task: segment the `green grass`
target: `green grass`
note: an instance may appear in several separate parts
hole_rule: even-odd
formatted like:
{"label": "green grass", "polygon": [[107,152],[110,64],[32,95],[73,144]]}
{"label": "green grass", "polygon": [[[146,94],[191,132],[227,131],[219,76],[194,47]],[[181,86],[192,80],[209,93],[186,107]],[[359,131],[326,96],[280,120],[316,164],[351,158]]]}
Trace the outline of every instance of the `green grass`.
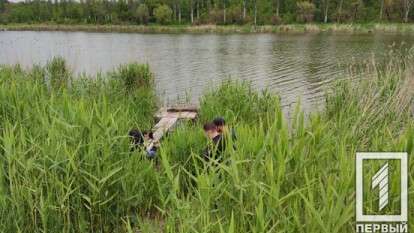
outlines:
{"label": "green grass", "polygon": [[[156,102],[153,91],[146,83],[136,86],[141,78],[151,80],[148,69],[137,64],[124,66],[113,73],[90,79],[68,78],[64,87],[49,86],[47,80],[48,65],[28,71],[7,67],[0,69],[0,232],[227,232],[353,232],[355,220],[355,151],[407,151],[412,157],[414,144],[414,86],[412,56],[402,60],[395,54],[386,63],[369,66],[362,75],[358,72],[333,86],[326,98],[325,109],[306,118],[300,107],[289,121],[284,119],[278,96],[253,92],[248,83],[224,82],[218,89],[208,90],[201,100],[200,119],[194,123],[183,123],[163,141],[158,159],[150,162],[137,152],[131,154],[126,134],[131,127],[148,128],[151,124]],[[199,156],[207,141],[200,126],[215,116],[224,116],[236,130],[238,138],[235,151],[230,144],[225,153],[225,161],[218,165],[207,164]],[[409,201],[414,201],[414,187],[409,185]],[[366,208],[370,209],[377,204],[374,197]],[[413,183],[414,173],[409,172],[409,184]],[[397,186],[397,180],[391,180],[391,187]],[[409,219],[414,217],[414,212],[409,211]],[[410,229],[414,228],[413,222],[409,222]],[[410,171],[414,166],[410,159]]]}
{"label": "green grass", "polygon": [[[414,139],[414,90],[413,72],[407,63],[392,59],[386,64],[373,68],[368,78],[352,77],[357,80],[339,82],[327,99],[325,111],[314,114],[306,121],[303,112],[298,108],[289,128],[280,109],[277,99],[273,99],[273,111],[265,108],[261,111],[256,107],[266,105],[267,95],[250,94],[251,89],[243,85],[230,86],[226,83],[215,92],[208,94],[202,102],[201,121],[220,115],[228,117],[238,133],[237,151],[231,149],[226,152],[227,162],[214,169],[208,169],[200,165],[200,145],[202,141],[200,126],[185,125],[164,143],[161,155],[166,174],[174,191],[170,196],[170,203],[165,207],[166,219],[173,219],[181,224],[174,225],[173,232],[353,232],[355,220],[355,152],[360,151],[406,151],[412,156]],[[377,199],[373,197],[365,208],[371,209],[377,205]],[[398,187],[398,179],[393,179],[391,187]],[[414,189],[410,187],[411,201]],[[413,181],[412,172],[408,181]],[[397,206],[398,202],[393,202],[392,206]]]}
{"label": "green grass", "polygon": [[395,33],[414,33],[414,24],[390,23],[376,23],[354,24],[337,24],[333,23],[325,24],[318,23],[312,24],[299,24],[265,25],[201,25],[197,26],[187,25],[119,25],[73,24],[64,24],[44,23],[42,24],[14,24],[0,25],[0,30],[23,31],[75,31],[98,32],[112,32],[135,33],[225,33],[295,33],[318,32],[351,33],[363,34],[380,32]]}
{"label": "green grass", "polygon": [[[125,91],[125,84],[122,79],[98,77],[93,81],[89,79],[62,79],[63,86],[49,85],[56,75],[70,77],[59,58],[53,60],[43,68],[39,67],[28,72],[23,71],[19,68],[2,68],[0,72],[0,142],[1,148],[0,155],[0,232],[100,232],[106,232],[119,227],[121,220],[130,214],[135,214],[142,210],[151,210],[159,200],[157,195],[149,195],[158,191],[157,183],[160,175],[155,171],[151,162],[129,153],[129,140],[125,136],[130,128],[135,127],[145,129],[151,126],[155,103],[153,89],[146,87],[140,87],[133,93]],[[141,70],[140,65],[128,65],[136,70]],[[117,77],[123,77],[121,72]]]}

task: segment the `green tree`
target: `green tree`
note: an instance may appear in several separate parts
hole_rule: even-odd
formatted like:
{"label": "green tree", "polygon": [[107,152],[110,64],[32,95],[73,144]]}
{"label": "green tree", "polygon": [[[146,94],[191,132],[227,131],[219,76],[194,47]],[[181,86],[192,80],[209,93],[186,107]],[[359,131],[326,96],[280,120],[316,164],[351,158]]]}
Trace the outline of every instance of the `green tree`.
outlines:
{"label": "green tree", "polygon": [[140,4],[137,9],[136,12],[135,16],[138,21],[138,23],[143,24],[147,24],[149,20],[149,10],[146,4]]}
{"label": "green tree", "polygon": [[154,10],[154,16],[157,22],[158,23],[163,24],[167,24],[171,22],[172,11],[170,7],[167,5],[163,4],[159,6]]}
{"label": "green tree", "polygon": [[403,0],[404,16],[404,21],[406,24],[409,20],[409,17],[410,11],[414,4],[414,0]]}
{"label": "green tree", "polygon": [[5,9],[6,0],[0,0],[0,13],[3,13]]}
{"label": "green tree", "polygon": [[118,0],[114,1],[110,0],[22,0],[18,3],[9,3],[5,0],[0,0],[0,20],[4,23],[56,22],[65,23],[138,23],[145,24],[151,21],[156,21],[162,24],[173,23],[184,23],[239,24],[245,23],[260,24],[273,24],[318,21],[319,22],[376,22],[384,20],[395,22],[408,22],[413,19],[414,0]]}
{"label": "green tree", "polygon": [[300,22],[306,22],[304,23],[312,22],[314,18],[315,9],[315,5],[312,3],[307,1],[297,2],[297,20]]}
{"label": "green tree", "polygon": [[328,22],[328,13],[330,2],[330,0],[322,0],[321,2],[321,4],[322,2],[321,7],[323,7],[323,22],[326,23]]}
{"label": "green tree", "polygon": [[362,0],[352,0],[351,3],[351,8],[350,12],[352,13],[351,16],[351,21],[355,21],[358,20],[359,16],[360,13],[362,9],[364,4]]}

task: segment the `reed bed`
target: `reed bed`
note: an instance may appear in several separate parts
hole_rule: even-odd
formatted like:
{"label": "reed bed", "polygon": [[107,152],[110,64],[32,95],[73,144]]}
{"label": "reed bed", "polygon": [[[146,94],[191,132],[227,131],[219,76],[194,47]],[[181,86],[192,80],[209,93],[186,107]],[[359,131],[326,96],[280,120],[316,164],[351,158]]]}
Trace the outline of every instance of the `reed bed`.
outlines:
{"label": "reed bed", "polygon": [[[395,56],[383,64],[374,63],[363,69],[368,69],[363,78],[351,73],[349,78],[334,85],[326,98],[325,110],[313,113],[306,119],[299,105],[289,125],[283,116],[278,97],[265,92],[255,93],[247,83],[224,82],[219,88],[207,91],[200,101],[200,117],[195,123],[183,123],[162,142],[158,158],[150,161],[138,152],[131,152],[127,132],[131,127],[148,128],[151,124],[156,101],[151,85],[152,75],[146,67],[136,64],[122,67],[114,73],[91,79],[66,78],[58,82],[65,85],[51,85],[47,66],[24,71],[17,67],[2,67],[0,73],[0,232],[227,232],[353,232],[355,220],[355,175],[354,168],[356,151],[407,151],[412,157],[414,144],[414,88],[412,59],[403,60]],[[224,116],[237,133],[237,141],[230,140],[222,164],[206,163],[199,155],[207,142],[200,125],[216,116]],[[409,199],[413,202],[414,186],[409,186]],[[409,183],[413,183],[414,173],[410,172]],[[414,164],[410,159],[410,170]],[[414,217],[412,210],[408,218]],[[395,179],[389,185],[397,184]]]}
{"label": "reed bed", "polygon": [[135,25],[131,24],[119,25],[114,25],[78,24],[63,24],[45,23],[43,24],[14,24],[0,25],[0,31],[4,30],[17,31],[74,31],[99,32],[142,33],[216,33],[220,34],[243,33],[317,33],[321,32],[344,33],[369,34],[370,33],[414,33],[414,26],[411,24],[394,23],[352,24],[335,24],[337,23],[321,24],[314,23],[306,24],[292,24],[270,25],[183,25],[170,25],[166,26],[160,25]]}
{"label": "reed bed", "polygon": [[[414,140],[414,82],[410,56],[406,61],[393,56],[384,64],[368,65],[369,72],[362,77],[358,75],[335,84],[326,98],[325,110],[311,115],[307,120],[299,107],[289,125],[284,118],[277,98],[262,94],[251,94],[250,88],[241,84],[234,86],[225,83],[222,87],[202,98],[201,121],[217,116],[225,116],[236,129],[238,139],[234,143],[236,150],[231,147],[226,152],[227,161],[214,168],[209,167],[202,163],[200,157],[200,145],[204,141],[199,125],[183,125],[162,147],[161,160],[173,192],[165,193],[169,198],[163,209],[171,228],[170,232],[354,232],[355,216],[355,155],[357,151],[405,151],[412,155]],[[377,206],[377,197],[373,197],[365,208],[372,209]],[[399,189],[398,175],[391,182],[394,191]],[[398,199],[394,199],[388,210],[398,207]],[[412,202],[414,189],[411,185],[409,191]],[[373,173],[377,167],[366,170]],[[409,182],[414,178],[411,171]],[[411,160],[409,167],[412,168],[414,164]],[[411,229],[414,223],[409,223]]]}
{"label": "reed bed", "polygon": [[[61,58],[53,60],[44,67],[37,67],[27,72],[18,67],[2,68],[0,72],[0,156],[0,232],[108,232],[117,228],[123,218],[142,209],[151,209],[153,205],[159,201],[156,195],[149,195],[153,192],[158,192],[157,180],[159,175],[153,168],[151,162],[142,159],[138,156],[130,156],[129,141],[125,136],[131,127],[146,129],[152,124],[152,114],[155,109],[155,102],[153,89],[145,87],[136,87],[134,92],[126,92],[132,87],[124,79],[130,80],[134,71],[137,78],[147,77],[147,67],[135,64],[124,67],[107,77],[97,77],[93,79],[73,79]],[[128,77],[122,73],[128,69]]]}

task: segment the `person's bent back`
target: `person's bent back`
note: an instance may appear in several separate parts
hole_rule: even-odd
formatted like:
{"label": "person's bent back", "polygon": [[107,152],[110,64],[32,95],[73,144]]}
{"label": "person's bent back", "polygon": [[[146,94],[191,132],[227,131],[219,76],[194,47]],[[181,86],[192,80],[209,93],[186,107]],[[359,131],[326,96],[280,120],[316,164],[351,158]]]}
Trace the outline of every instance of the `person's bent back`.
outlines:
{"label": "person's bent back", "polygon": [[217,159],[219,162],[222,161],[222,155],[225,150],[226,145],[225,140],[225,139],[222,134],[220,134],[215,124],[213,123],[206,123],[203,127],[205,133],[209,140],[210,140],[206,148],[203,153],[203,156],[206,160]]}

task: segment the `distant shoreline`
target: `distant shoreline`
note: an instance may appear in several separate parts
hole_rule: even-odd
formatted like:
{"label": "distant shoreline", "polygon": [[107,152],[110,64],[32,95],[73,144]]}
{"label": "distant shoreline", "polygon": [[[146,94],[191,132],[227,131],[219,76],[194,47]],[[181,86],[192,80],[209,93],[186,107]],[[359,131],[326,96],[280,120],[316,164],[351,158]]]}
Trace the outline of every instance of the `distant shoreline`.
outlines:
{"label": "distant shoreline", "polygon": [[392,33],[414,33],[414,24],[404,24],[400,23],[386,24],[297,24],[279,25],[275,26],[271,25],[256,26],[246,25],[228,25],[224,26],[220,25],[202,25],[198,26],[184,25],[146,25],[105,25],[83,24],[76,25],[66,24],[43,24],[16,24],[0,25],[0,31],[72,31],[95,32],[109,32],[132,33],[217,33],[221,34],[242,33],[286,33],[327,32],[350,33],[360,33],[365,34],[381,32]]}

